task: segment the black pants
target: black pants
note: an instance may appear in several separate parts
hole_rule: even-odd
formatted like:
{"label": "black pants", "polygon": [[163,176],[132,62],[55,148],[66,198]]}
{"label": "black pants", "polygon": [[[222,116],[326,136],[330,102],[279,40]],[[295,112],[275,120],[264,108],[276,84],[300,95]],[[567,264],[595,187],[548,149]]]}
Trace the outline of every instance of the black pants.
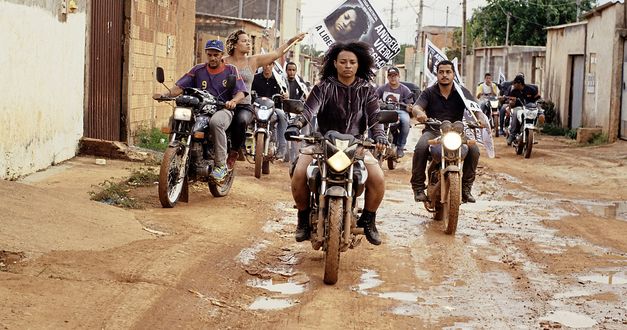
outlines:
{"label": "black pants", "polygon": [[252,122],[253,118],[253,110],[251,104],[238,104],[236,108],[235,108],[233,120],[230,127],[231,137],[231,141],[232,143],[231,148],[236,151],[243,147],[245,142],[247,126]]}
{"label": "black pants", "polygon": [[[429,147],[428,140],[436,138],[440,134],[430,130],[423,130],[422,134],[415,147],[412,163],[412,175],[410,181],[413,190],[424,190],[426,186],[425,184],[426,176],[426,166],[429,154]],[[463,166],[462,185],[467,185],[472,186],[475,178],[476,170],[480,154],[479,149],[476,144],[468,147],[468,153],[464,159]]]}

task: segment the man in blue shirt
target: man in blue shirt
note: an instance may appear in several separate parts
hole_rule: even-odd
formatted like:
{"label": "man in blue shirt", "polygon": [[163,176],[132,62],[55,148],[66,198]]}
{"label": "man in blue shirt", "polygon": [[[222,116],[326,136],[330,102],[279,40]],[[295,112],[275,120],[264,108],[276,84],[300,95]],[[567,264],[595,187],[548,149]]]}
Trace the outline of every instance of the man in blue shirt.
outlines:
{"label": "man in blue shirt", "polygon": [[[396,110],[396,104],[401,103],[412,105],[414,99],[411,91],[404,85],[400,83],[399,70],[395,67],[390,67],[387,72],[388,83],[377,88],[376,92],[383,106],[387,103],[394,106]],[[410,116],[411,108],[399,104],[398,110],[400,126],[400,133],[395,136],[393,143],[397,148],[396,152],[398,158],[404,157],[404,149],[410,129]]]}
{"label": "man in blue shirt", "polygon": [[[222,42],[218,40],[209,40],[205,46],[205,52],[207,56],[207,62],[195,66],[187,73],[180,78],[170,92],[163,94],[155,94],[152,98],[157,99],[163,97],[175,97],[183,93],[184,88],[198,88],[207,91],[221,101],[225,103],[225,108],[218,111],[211,117],[209,124],[209,129],[213,138],[216,165],[211,174],[214,179],[219,182],[225,178],[228,172],[226,164],[227,150],[227,141],[226,130],[229,126],[233,117],[233,110],[238,103],[244,99],[247,94],[245,86],[235,66],[223,63],[222,58],[224,54],[224,46]],[[237,78],[235,87],[230,91],[226,89],[226,85],[227,77],[232,74],[236,75]]]}

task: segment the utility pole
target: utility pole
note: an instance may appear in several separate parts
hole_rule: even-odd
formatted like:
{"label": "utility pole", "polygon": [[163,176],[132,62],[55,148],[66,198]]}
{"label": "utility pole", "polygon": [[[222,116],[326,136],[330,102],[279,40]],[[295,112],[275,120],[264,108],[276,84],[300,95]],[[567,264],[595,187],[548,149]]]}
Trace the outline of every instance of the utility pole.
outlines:
{"label": "utility pole", "polygon": [[442,48],[446,49],[447,48],[448,40],[448,20],[449,6],[446,7],[445,25],[445,32],[444,37],[445,35],[444,47]]}
{"label": "utility pole", "polygon": [[241,18],[242,18],[243,14],[243,1],[245,0],[240,0],[239,3],[238,17]]}
{"label": "utility pole", "polygon": [[394,14],[394,0],[391,0],[391,7],[390,20],[390,24],[389,29],[393,29],[394,27],[394,20],[393,22]]}
{"label": "utility pole", "polygon": [[576,0],[576,22],[579,22],[580,10],[580,0]]}
{"label": "utility pole", "polygon": [[463,0],[462,7],[463,5],[462,12],[462,24],[461,43],[460,66],[461,66],[460,73],[460,79],[464,79],[465,77],[465,67],[466,45],[466,14],[467,0]]}
{"label": "utility pole", "polygon": [[423,61],[418,59],[422,54],[422,22],[423,4],[423,0],[420,0],[419,5],[419,11],[417,15],[416,22],[416,26],[415,51],[414,55],[413,64],[414,69],[413,71],[414,75],[413,80],[422,90],[422,83],[423,77],[422,73]]}

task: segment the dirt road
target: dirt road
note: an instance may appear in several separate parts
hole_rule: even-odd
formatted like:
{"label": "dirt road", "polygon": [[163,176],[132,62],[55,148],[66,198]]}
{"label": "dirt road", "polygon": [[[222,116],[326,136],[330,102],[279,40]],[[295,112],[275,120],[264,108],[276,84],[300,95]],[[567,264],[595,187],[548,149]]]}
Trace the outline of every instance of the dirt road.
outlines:
{"label": "dirt road", "polygon": [[625,329],[627,321],[627,142],[588,148],[572,146],[566,140],[542,136],[531,159],[524,160],[497,140],[497,159],[481,158],[478,178],[473,191],[479,202],[463,205],[457,235],[447,236],[421,205],[414,204],[409,184],[410,153],[394,171],[386,171],[388,191],[377,218],[385,243],[377,248],[366,243],[341,255],[339,282],[334,287],[322,284],[322,252],[312,250],[310,244],[294,242],[295,213],[291,199],[286,164],[273,165],[271,175],[255,180],[251,165],[239,161],[235,183],[229,197],[213,199],[204,185],[193,186],[190,203],[163,210],[158,203],[156,186],[134,190],[132,194],[145,205],[143,210],[126,210],[89,200],[88,192],[106,179],[124,177],[139,164],[108,160],[106,166],[94,165],[94,158],[80,157],[17,182],[0,181],[0,329],[46,328],[161,329],[274,328],[287,329],[350,328],[405,329],[535,328],[572,328]]}

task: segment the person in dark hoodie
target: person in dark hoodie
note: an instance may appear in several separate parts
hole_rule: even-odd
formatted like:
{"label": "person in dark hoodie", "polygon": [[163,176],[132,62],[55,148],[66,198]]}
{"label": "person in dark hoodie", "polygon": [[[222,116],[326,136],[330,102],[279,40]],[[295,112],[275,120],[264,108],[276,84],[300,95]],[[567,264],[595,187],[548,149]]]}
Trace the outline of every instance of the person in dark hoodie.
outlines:
{"label": "person in dark hoodie", "polygon": [[[311,121],[313,115],[317,116],[318,128],[323,135],[331,129],[344,134],[351,134],[357,137],[363,137],[369,124],[377,122],[379,107],[377,94],[370,83],[374,76],[373,70],[374,62],[369,53],[369,46],[361,41],[350,43],[334,43],[324,55],[320,82],[314,86],[305,103],[303,115],[287,128],[285,135],[287,139],[299,134],[301,128]],[[365,206],[356,226],[364,228],[364,234],[370,243],[376,245],[382,244],[375,224],[376,212],[384,196],[385,186],[383,173],[375,158],[368,151],[364,160],[369,175],[365,184]],[[292,178],[292,192],[298,211],[298,223],[295,235],[298,242],[309,239],[309,191],[306,182],[306,170],[313,158],[309,155],[301,154],[296,163]],[[388,143],[382,124],[374,124],[370,130],[371,136],[377,144],[377,148],[382,150]]]}

